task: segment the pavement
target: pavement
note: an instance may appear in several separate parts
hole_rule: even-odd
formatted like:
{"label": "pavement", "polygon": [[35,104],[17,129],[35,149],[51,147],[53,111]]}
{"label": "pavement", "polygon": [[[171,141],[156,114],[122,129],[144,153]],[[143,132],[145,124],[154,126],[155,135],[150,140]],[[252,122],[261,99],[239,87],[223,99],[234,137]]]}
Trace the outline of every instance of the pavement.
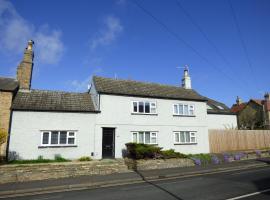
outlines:
{"label": "pavement", "polygon": [[97,189],[115,187],[122,187],[137,184],[148,184],[163,181],[169,181],[188,178],[194,178],[202,176],[209,176],[222,173],[230,174],[235,172],[240,173],[245,170],[268,169],[270,160],[268,157],[268,159],[258,160],[252,160],[238,161],[216,165],[200,166],[182,168],[160,169],[155,170],[135,171],[124,173],[105,175],[98,175],[74,177],[67,178],[46,180],[38,181],[10,183],[0,185],[0,199],[7,198],[41,195],[55,193],[61,194],[61,193],[69,191],[81,191],[89,189]]}

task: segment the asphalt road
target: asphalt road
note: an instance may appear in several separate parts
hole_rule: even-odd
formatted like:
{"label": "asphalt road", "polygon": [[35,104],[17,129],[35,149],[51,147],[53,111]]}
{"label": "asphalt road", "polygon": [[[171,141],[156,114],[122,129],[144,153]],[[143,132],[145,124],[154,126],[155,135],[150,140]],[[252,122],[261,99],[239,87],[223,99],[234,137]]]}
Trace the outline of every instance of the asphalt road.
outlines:
{"label": "asphalt road", "polygon": [[259,200],[261,199],[270,200],[270,167],[261,168],[239,171],[199,176],[187,178],[182,178],[150,182],[146,181],[145,183],[127,185],[87,190],[66,192],[22,197],[10,198],[8,199],[25,200],[108,200],[147,200],[151,199],[160,200],[188,200],[190,199],[195,200],[228,199],[232,200],[241,199],[247,200],[254,199]]}

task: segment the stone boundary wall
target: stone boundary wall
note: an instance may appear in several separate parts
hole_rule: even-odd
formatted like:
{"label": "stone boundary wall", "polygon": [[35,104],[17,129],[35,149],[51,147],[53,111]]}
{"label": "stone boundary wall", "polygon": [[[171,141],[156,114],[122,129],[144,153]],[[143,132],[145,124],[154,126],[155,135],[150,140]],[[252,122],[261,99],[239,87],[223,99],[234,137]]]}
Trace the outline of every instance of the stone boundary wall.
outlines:
{"label": "stone boundary wall", "polygon": [[111,160],[113,161],[99,161],[79,162],[57,163],[35,164],[12,164],[0,166],[0,184],[11,182],[24,182],[29,181],[51,179],[62,178],[79,176],[84,175],[103,175],[117,173],[123,173],[129,171],[123,161],[117,161]]}
{"label": "stone boundary wall", "polygon": [[194,162],[190,159],[180,159],[174,158],[172,159],[155,159],[143,160],[139,160],[125,159],[126,165],[127,165],[129,169],[144,170],[157,169],[174,168],[183,167],[187,167],[194,166]]}

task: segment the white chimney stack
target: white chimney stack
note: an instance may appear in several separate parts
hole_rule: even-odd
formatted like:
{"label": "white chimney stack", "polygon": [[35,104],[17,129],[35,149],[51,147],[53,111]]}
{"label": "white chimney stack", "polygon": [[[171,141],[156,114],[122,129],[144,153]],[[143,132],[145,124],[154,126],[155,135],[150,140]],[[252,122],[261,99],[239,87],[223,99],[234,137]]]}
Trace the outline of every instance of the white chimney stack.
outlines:
{"label": "white chimney stack", "polygon": [[182,81],[182,87],[186,89],[192,89],[191,84],[191,79],[189,75],[189,72],[188,67],[186,64],[184,71],[184,75]]}

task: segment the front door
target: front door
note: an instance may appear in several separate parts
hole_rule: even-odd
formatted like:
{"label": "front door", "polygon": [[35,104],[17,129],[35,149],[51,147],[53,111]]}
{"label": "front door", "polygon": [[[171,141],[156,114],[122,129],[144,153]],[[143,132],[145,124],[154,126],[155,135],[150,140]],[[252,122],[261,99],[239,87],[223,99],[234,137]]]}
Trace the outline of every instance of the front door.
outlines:
{"label": "front door", "polygon": [[115,140],[114,142],[115,136],[115,129],[113,128],[103,128],[103,132],[102,149],[102,157],[105,158],[114,158],[115,154],[114,156],[114,146]]}

